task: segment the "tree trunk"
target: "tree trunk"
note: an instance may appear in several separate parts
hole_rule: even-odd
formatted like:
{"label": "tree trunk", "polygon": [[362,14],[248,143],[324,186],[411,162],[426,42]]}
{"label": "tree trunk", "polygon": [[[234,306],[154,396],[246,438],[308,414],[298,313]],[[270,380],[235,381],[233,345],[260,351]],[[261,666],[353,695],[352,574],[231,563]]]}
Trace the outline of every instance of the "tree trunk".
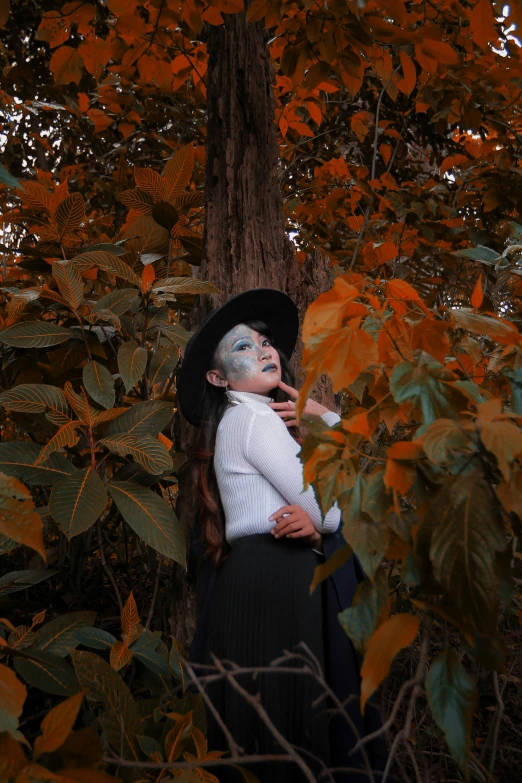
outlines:
{"label": "tree trunk", "polygon": [[[215,284],[222,293],[200,297],[200,304],[191,315],[189,326],[194,330],[205,315],[235,294],[255,287],[271,287],[288,293],[298,305],[301,323],[308,305],[322,292],[330,288],[329,262],[318,250],[310,254],[299,269],[293,244],[287,235],[279,179],[280,162],[274,118],[275,100],[272,87],[273,75],[262,23],[246,24],[245,12],[225,17],[224,26],[209,27],[207,43],[209,56],[207,94],[208,118],[205,197],[205,250],[198,276]],[[183,643],[189,642],[194,629],[195,600],[191,591],[185,591],[173,608],[170,620],[172,633]],[[194,517],[194,500],[184,488],[188,482],[180,474],[178,512],[188,531]],[[334,403],[330,384],[322,378],[313,396],[331,408]],[[184,421],[180,421],[177,429],[180,448],[189,452],[193,429]],[[298,377],[303,344],[299,341],[292,360]]]}

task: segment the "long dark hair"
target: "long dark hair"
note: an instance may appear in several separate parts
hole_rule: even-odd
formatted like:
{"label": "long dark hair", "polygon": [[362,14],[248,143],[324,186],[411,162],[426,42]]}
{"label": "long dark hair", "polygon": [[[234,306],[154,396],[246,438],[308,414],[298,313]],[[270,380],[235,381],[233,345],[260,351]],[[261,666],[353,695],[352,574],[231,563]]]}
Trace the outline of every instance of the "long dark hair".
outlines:
{"label": "long dark hair", "polygon": [[[207,545],[206,554],[219,566],[226,557],[229,548],[225,536],[225,524],[223,510],[219,494],[214,466],[214,456],[217,430],[222,417],[229,404],[225,389],[215,386],[207,381],[199,412],[201,423],[198,430],[192,460],[192,484],[199,501],[200,536]],[[294,387],[295,379],[287,358],[278,348],[266,324],[258,320],[243,321],[247,326],[270,339],[280,358],[282,381]],[[291,398],[278,386],[272,393],[274,401],[286,401]],[[296,437],[296,433],[291,427],[290,432]]]}

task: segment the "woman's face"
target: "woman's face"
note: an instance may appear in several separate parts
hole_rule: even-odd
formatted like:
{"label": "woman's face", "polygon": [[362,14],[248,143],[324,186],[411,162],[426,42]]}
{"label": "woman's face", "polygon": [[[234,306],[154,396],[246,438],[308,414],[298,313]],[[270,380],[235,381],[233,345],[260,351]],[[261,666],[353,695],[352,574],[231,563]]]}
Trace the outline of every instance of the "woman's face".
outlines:
{"label": "woman's face", "polygon": [[265,395],[271,390],[276,388],[281,378],[281,367],[279,354],[268,338],[244,324],[239,324],[233,328],[222,338],[217,347],[215,355],[217,367],[207,373],[207,380],[217,386],[224,386],[228,384],[229,389],[237,391],[247,391]]}

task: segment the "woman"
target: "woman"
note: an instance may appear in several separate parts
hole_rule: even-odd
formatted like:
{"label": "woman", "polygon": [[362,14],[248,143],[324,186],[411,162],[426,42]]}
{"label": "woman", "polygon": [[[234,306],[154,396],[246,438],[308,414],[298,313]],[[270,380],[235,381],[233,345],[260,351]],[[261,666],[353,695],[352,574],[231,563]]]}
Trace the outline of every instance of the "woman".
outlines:
{"label": "woman", "polygon": [[[286,651],[303,652],[303,641],[326,676],[327,681],[341,700],[355,696],[348,706],[357,734],[364,734],[365,727],[358,708],[358,659],[336,616],[339,611],[350,603],[359,577],[354,560],[310,595],[309,589],[316,566],[344,542],[338,533],[341,512],[335,504],[323,518],[311,487],[304,493],[302,465],[297,455],[301,448],[294,435],[296,396],[288,363],[298,335],[298,310],[288,296],[272,289],[255,289],[233,297],[204,321],[187,346],[178,384],[178,400],[184,416],[199,428],[194,457],[194,489],[200,499],[200,528],[207,555],[215,567],[191,653],[192,660],[212,664],[215,658],[249,668],[267,666]],[[324,690],[310,675],[273,672],[252,676],[246,672],[236,678],[241,694],[223,679],[206,690],[235,741],[247,755],[282,755],[282,747],[244,694],[257,694],[272,727],[289,741],[317,777],[325,767],[356,766],[362,759],[346,755],[357,739],[344,718],[329,716],[325,698],[315,703]],[[291,783],[306,780],[298,765],[272,761],[247,766],[264,783]],[[340,417],[310,399],[303,412],[321,417],[326,424],[335,425]],[[228,748],[220,728],[209,712],[209,748]],[[242,779],[237,771],[215,769],[221,781]],[[356,780],[340,773],[334,780]]]}

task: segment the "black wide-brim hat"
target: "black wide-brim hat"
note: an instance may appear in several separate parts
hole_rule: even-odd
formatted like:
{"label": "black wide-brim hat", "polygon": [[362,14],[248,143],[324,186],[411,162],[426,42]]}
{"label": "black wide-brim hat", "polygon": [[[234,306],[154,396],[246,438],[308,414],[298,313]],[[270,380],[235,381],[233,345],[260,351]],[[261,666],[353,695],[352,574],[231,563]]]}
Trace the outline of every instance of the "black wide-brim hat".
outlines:
{"label": "black wide-brim hat", "polygon": [[219,342],[230,329],[239,324],[251,320],[259,320],[265,322],[273,337],[276,349],[281,350],[289,359],[294,349],[298,334],[298,310],[292,299],[281,291],[267,288],[255,288],[239,294],[231,298],[223,305],[210,313],[190,339],[186,347],[178,379],[177,393],[179,406],[186,419],[196,427],[200,422],[199,411],[207,382],[206,376],[214,352]]}

